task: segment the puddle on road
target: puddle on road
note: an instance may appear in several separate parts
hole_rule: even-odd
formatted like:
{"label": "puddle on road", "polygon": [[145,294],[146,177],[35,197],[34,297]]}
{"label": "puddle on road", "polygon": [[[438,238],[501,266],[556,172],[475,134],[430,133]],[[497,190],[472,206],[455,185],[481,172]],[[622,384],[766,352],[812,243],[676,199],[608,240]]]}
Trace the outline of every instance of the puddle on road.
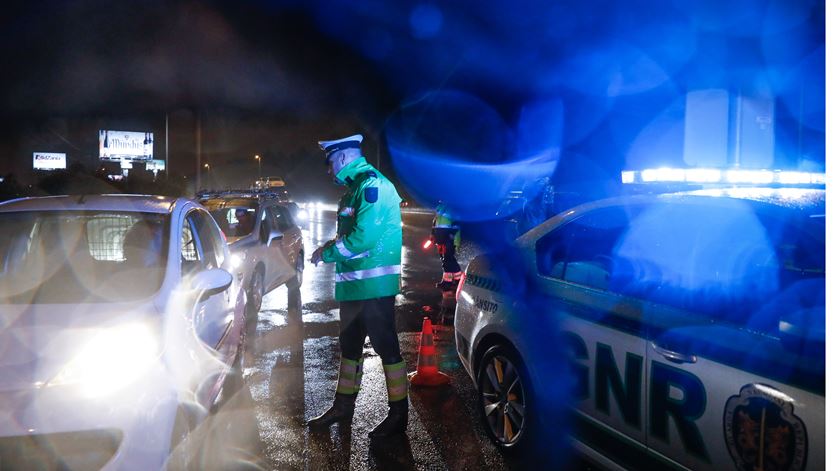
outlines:
{"label": "puddle on road", "polygon": [[339,309],[332,309],[326,313],[315,312],[309,313],[303,315],[303,321],[306,323],[320,323],[339,322]]}
{"label": "puddle on road", "polygon": [[288,325],[288,320],[286,314],[279,311],[271,311],[263,310],[260,314],[260,322],[263,326],[263,328],[282,327]]}

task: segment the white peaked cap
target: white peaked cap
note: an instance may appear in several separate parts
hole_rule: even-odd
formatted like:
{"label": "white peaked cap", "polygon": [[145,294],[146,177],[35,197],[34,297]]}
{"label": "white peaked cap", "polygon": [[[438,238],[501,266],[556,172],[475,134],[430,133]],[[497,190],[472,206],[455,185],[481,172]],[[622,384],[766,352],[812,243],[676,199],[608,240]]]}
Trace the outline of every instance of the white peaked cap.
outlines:
{"label": "white peaked cap", "polygon": [[360,134],[353,134],[355,135],[334,140],[324,141],[318,141],[319,146],[328,154],[334,151],[349,148],[361,148],[361,143],[364,137]]}

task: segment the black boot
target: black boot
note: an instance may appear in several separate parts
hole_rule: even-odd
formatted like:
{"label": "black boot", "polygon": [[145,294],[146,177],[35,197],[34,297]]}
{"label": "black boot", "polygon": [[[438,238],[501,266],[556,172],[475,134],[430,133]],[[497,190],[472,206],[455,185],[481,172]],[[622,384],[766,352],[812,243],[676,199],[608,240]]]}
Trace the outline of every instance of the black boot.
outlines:
{"label": "black boot", "polygon": [[337,422],[344,421],[349,421],[353,416],[355,405],[356,394],[349,395],[345,394],[336,394],[332,406],[325,412],[321,415],[308,421],[307,425],[311,427],[325,427]]}
{"label": "black boot", "polygon": [[380,438],[405,433],[407,428],[408,416],[408,398],[389,403],[389,411],[387,417],[367,435],[372,438]]}

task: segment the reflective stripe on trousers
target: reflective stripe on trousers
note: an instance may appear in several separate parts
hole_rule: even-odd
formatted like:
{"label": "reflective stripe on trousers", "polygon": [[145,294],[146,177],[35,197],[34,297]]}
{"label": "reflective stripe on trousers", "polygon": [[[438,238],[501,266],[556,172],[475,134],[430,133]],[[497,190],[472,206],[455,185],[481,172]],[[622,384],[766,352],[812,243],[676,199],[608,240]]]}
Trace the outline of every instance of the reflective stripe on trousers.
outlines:
{"label": "reflective stripe on trousers", "polygon": [[336,392],[340,394],[355,394],[359,392],[361,385],[363,369],[362,361],[355,361],[342,357],[340,361],[339,372],[339,379]]}
{"label": "reflective stripe on trousers", "polygon": [[396,402],[406,398],[408,390],[407,387],[407,370],[405,360],[394,364],[383,364],[388,394],[388,402]]}

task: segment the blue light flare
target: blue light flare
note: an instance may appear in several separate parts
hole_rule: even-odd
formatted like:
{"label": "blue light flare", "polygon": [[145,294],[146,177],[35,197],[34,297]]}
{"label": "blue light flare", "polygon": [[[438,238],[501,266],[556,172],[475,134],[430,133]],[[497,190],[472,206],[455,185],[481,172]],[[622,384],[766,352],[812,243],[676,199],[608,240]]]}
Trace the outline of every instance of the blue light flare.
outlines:
{"label": "blue light flare", "polygon": [[437,35],[442,27],[443,17],[439,8],[433,4],[421,4],[414,7],[411,12],[410,21],[413,36],[417,39],[426,39],[431,38]]}
{"label": "blue light flare", "polygon": [[[711,167],[739,164],[745,168],[780,168],[806,170],[805,162],[820,171],[824,166],[825,52],[824,1],[754,0],[691,2],[664,0],[624,4],[600,0],[560,3],[543,0],[526,1],[513,8],[506,1],[442,2],[427,0],[417,3],[329,0],[311,6],[326,33],[361,50],[387,78],[388,85],[399,99],[429,90],[456,89],[479,96],[511,124],[510,114],[546,96],[562,98],[566,115],[563,140],[565,149],[594,161],[612,176],[618,168],[645,168],[657,165]],[[516,154],[505,148],[503,161]]]}
{"label": "blue light flare", "polygon": [[[611,289],[670,305],[706,312],[710,310],[721,315],[731,312],[733,316],[741,314],[736,307],[754,304],[777,292],[779,288],[779,265],[773,243],[764,226],[744,201],[722,199],[718,204],[698,205],[694,207],[660,205],[647,210],[634,219],[630,227],[616,246],[614,255],[617,261],[614,269]],[[729,312],[724,306],[734,309]],[[732,234],[740,235],[733,239]]]}
{"label": "blue light flare", "polygon": [[553,99],[540,100],[529,103],[520,110],[515,132],[508,126],[496,110],[474,96],[454,90],[445,90],[425,95],[404,105],[398,114],[392,117],[386,130],[389,148],[399,177],[417,199],[429,207],[439,200],[447,202],[456,218],[462,221],[473,221],[503,218],[518,207],[504,203],[512,197],[527,199],[536,196],[529,191],[535,181],[544,181],[552,176],[559,161],[563,128],[563,106],[561,101]]}

